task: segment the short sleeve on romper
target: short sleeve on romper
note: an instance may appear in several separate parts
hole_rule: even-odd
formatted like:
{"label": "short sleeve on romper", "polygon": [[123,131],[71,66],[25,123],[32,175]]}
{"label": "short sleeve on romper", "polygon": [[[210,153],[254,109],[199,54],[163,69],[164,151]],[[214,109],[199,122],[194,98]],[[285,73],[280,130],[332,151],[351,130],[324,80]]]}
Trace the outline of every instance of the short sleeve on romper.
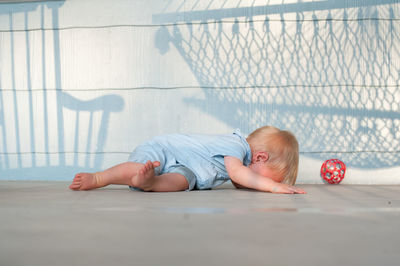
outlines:
{"label": "short sleeve on romper", "polygon": [[213,143],[209,148],[210,153],[214,160],[216,160],[216,166],[220,166],[226,172],[224,164],[224,156],[230,156],[235,157],[241,160],[243,164],[247,166],[251,163],[251,151],[249,145],[246,140],[241,134],[238,128],[233,134],[221,136],[218,142]]}

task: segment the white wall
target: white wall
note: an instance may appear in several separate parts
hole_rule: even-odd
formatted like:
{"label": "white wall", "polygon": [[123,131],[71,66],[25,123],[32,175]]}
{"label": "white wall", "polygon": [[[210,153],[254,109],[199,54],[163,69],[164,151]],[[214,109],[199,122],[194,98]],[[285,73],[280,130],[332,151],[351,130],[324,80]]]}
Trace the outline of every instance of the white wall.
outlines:
{"label": "white wall", "polygon": [[344,183],[379,184],[400,182],[400,36],[400,1],[391,0],[377,1],[266,1],[186,1],[68,0],[17,4],[0,4],[0,179],[32,179],[69,180],[76,171],[96,171],[125,160],[133,147],[155,135],[174,132],[201,133],[228,133],[237,127],[247,134],[257,127],[268,124],[293,131],[300,141],[301,153],[299,183],[320,183],[319,170],[323,161],[330,158],[341,158],[349,168]]}

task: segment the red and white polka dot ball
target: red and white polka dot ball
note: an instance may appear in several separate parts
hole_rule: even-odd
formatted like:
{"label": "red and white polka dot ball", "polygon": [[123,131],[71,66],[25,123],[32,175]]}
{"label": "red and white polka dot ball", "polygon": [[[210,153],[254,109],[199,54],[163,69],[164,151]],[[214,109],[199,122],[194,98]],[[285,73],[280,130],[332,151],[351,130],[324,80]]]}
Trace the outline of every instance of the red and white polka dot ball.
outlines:
{"label": "red and white polka dot ball", "polygon": [[329,159],[324,162],[321,167],[321,176],[324,181],[330,184],[339,184],[343,179],[345,175],[346,170],[346,166],[341,160],[337,159]]}

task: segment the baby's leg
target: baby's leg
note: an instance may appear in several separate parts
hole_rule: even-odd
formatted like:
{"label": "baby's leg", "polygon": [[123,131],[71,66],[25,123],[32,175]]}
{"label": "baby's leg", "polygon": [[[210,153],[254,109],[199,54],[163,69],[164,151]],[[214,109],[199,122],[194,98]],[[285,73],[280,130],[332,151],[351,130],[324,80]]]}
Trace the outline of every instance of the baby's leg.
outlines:
{"label": "baby's leg", "polygon": [[145,191],[163,192],[167,192],[180,191],[188,189],[189,185],[186,179],[182,174],[174,173],[167,173],[160,175],[155,175],[154,168],[158,166],[153,163],[149,160],[132,178],[131,182],[133,187],[140,188]]}
{"label": "baby's leg", "polygon": [[[136,175],[143,168],[144,164],[132,162],[126,162],[121,164],[120,164],[101,172],[91,173],[78,173],[75,177],[72,183],[69,188],[73,190],[89,190],[106,186],[112,184],[128,185],[132,185],[132,177]],[[160,165],[158,161],[152,163],[154,168]]]}

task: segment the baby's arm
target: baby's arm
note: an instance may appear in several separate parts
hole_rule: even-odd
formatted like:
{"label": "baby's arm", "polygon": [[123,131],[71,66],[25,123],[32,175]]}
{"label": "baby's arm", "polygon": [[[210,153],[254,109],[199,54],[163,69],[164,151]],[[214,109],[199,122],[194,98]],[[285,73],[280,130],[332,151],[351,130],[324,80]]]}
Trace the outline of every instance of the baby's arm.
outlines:
{"label": "baby's arm", "polygon": [[299,188],[285,184],[278,183],[271,179],[258,174],[253,171],[249,168],[243,165],[241,161],[237,157],[227,156],[224,159],[226,169],[231,179],[234,183],[236,187],[243,187],[253,189],[260,191],[278,193],[285,193],[292,194],[296,193],[303,194],[307,192]]}

